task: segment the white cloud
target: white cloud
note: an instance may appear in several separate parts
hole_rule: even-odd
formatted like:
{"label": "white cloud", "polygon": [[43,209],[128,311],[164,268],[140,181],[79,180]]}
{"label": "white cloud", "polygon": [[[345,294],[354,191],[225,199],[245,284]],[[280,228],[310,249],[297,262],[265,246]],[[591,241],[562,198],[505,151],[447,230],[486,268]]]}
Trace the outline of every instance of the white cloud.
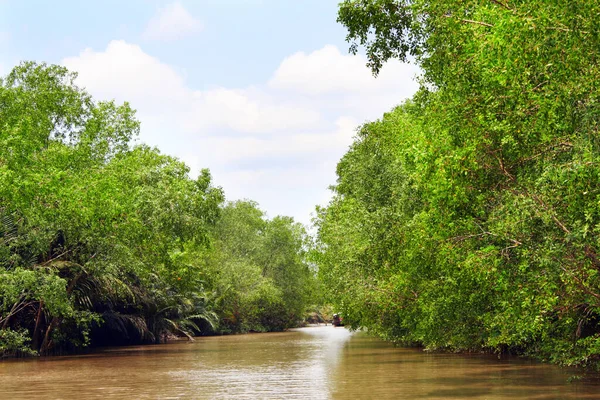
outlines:
{"label": "white cloud", "polygon": [[206,91],[194,91],[186,85],[184,77],[176,69],[145,53],[139,46],[122,41],[111,41],[105,51],[97,52],[91,49],[85,49],[79,56],[66,58],[62,63],[70,69],[79,72],[78,83],[98,98],[130,102],[142,115],[146,114],[151,115],[155,124],[162,114],[172,127],[176,127],[187,133],[204,134],[216,128],[225,128],[243,133],[268,133],[292,129],[305,129],[320,123],[319,111],[295,105],[287,105],[251,89],[233,89],[217,88]]}
{"label": "white cloud", "polygon": [[[320,123],[320,114],[318,110],[311,109],[293,104],[282,104],[269,96],[257,92],[253,90],[217,88],[203,92],[198,91],[194,93],[194,100],[192,112],[196,117],[192,116],[187,120],[191,123],[195,124],[196,128],[204,126],[224,126],[236,131],[247,133],[271,133],[285,130],[304,129],[315,126]],[[193,125],[188,128],[193,129]]]}
{"label": "white cloud", "polygon": [[201,22],[190,14],[183,6],[180,2],[174,2],[159,10],[155,16],[150,20],[143,34],[143,38],[151,40],[160,40],[167,41],[179,39],[192,34],[200,32],[203,27]]}
{"label": "white cloud", "polygon": [[414,65],[400,63],[393,60],[387,63],[376,79],[366,65],[366,60],[360,56],[344,55],[334,46],[328,45],[309,54],[299,52],[285,58],[269,82],[270,87],[276,89],[284,89],[316,96],[331,93],[356,93],[395,92],[397,96],[405,88],[412,92],[415,85],[413,78],[419,71]]}
{"label": "white cloud", "polygon": [[64,59],[63,64],[79,73],[78,81],[98,99],[128,100],[137,111],[142,124],[141,140],[183,160],[196,172],[203,167],[211,168],[216,184],[223,186],[229,199],[253,198],[272,216],[278,214],[291,215],[308,224],[311,210],[330,196],[326,188],[335,182],[335,165],[351,143],[355,128],[364,121],[377,118],[414,92],[416,84],[410,80],[417,72],[414,67],[393,64],[385,66],[378,80],[373,79],[362,58],[344,55],[331,45],[309,54],[297,53],[284,60],[268,82],[257,82],[256,86],[241,88],[216,88],[200,91],[190,87],[181,71],[144,52],[139,46],[122,41],[111,41],[104,51],[84,50],[77,56]]}
{"label": "white cloud", "polygon": [[258,201],[262,209],[267,211],[270,217],[278,215],[291,215],[298,221],[306,224],[310,224],[310,215],[317,204],[326,204],[330,196],[326,188],[335,181],[335,163],[325,162],[314,162],[309,164],[287,167],[276,166],[271,168],[263,168],[248,170],[239,170],[224,172],[217,171],[214,175],[215,180],[224,186],[227,199],[232,200],[246,198]]}
{"label": "white cloud", "polygon": [[[224,163],[263,159],[300,158],[313,158],[329,154],[333,150],[347,149],[352,142],[355,128],[358,124],[354,119],[346,117],[340,117],[335,123],[336,129],[331,132],[318,132],[277,135],[273,137],[259,138],[250,136],[238,137],[224,137],[216,136],[202,139],[205,145],[215,150],[213,155]],[[341,156],[341,152],[335,152],[337,157]]]}
{"label": "white cloud", "polygon": [[191,90],[186,87],[183,77],[172,67],[145,53],[139,46],[121,41],[111,41],[104,52],[97,52],[88,48],[81,52],[79,56],[66,58],[62,62],[66,67],[79,73],[78,83],[86,88],[97,97],[107,99],[114,98],[120,101],[128,101],[145,111],[158,112],[166,107],[170,109],[177,107],[191,95]]}

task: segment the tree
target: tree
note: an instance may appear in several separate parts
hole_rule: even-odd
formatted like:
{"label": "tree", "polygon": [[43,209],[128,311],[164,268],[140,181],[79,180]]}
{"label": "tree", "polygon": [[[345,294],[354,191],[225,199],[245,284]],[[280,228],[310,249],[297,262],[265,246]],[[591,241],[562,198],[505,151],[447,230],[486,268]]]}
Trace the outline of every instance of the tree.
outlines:
{"label": "tree", "polygon": [[422,88],[412,101],[384,116],[382,120],[363,126],[351,151],[340,161],[334,201],[319,213],[320,274],[334,294],[333,299],[346,312],[355,326],[366,326],[392,339],[436,348],[509,350],[569,364],[596,364],[600,356],[598,256],[600,219],[597,212],[598,160],[598,57],[598,5],[594,3],[470,1],[464,2],[433,1],[347,0],[340,5],[339,20],[347,27],[354,52],[363,44],[375,74],[388,58],[414,58],[423,69]]}
{"label": "tree", "polygon": [[119,106],[111,102],[94,102],[87,93],[74,84],[75,76],[62,67],[24,62],[11,72],[0,87],[0,206],[5,227],[0,232],[0,318],[3,335],[3,351],[27,350],[24,346],[29,342],[32,350],[47,353],[54,349],[77,347],[94,340],[99,329],[117,330],[119,335],[126,337],[137,331],[139,341],[157,341],[169,330],[183,331],[181,322],[203,315],[210,320],[212,315],[206,301],[198,270],[183,264],[180,254],[188,247],[205,248],[208,242],[208,230],[216,221],[223,198],[222,191],[212,186],[210,174],[205,170],[196,181],[188,177],[189,169],[183,163],[145,146],[132,147],[130,141],[139,131],[139,124],[128,104]]}
{"label": "tree", "polygon": [[238,201],[227,204],[223,209],[221,218],[217,224],[213,235],[214,253],[207,267],[209,286],[215,289],[218,300],[217,309],[221,319],[223,330],[235,332],[244,331],[276,331],[295,326],[304,319],[304,314],[310,302],[315,277],[308,267],[303,249],[305,236],[304,228],[288,217],[278,217],[268,220],[256,203],[249,201]]}

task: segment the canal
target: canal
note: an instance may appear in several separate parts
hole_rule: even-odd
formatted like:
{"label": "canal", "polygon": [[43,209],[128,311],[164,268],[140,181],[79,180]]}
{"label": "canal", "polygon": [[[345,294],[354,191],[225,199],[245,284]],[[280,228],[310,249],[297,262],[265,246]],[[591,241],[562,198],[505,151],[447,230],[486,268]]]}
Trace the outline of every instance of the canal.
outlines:
{"label": "canal", "polygon": [[519,359],[502,359],[489,355],[470,355],[427,353],[417,349],[398,348],[362,333],[351,333],[345,329],[321,326],[298,329],[282,333],[241,335],[199,338],[194,342],[179,342],[162,345],[104,349],[93,354],[28,360],[9,360],[0,363],[0,398],[13,399],[207,399],[218,398],[257,399],[496,399],[600,399],[600,385],[594,376],[579,377],[576,371]]}

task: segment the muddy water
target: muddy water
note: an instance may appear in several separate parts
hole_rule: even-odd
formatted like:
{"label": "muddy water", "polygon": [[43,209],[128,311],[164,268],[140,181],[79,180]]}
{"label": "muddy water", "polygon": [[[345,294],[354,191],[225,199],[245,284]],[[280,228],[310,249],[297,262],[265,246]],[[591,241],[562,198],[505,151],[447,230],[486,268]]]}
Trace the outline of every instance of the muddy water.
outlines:
{"label": "muddy water", "polygon": [[573,380],[574,371],[521,360],[499,360],[492,356],[471,356],[447,354],[428,354],[415,349],[401,349],[359,333],[353,334],[344,329],[320,326],[282,333],[200,338],[193,343],[181,342],[164,345],[109,349],[89,355],[18,361],[0,362],[0,399],[85,399],[89,398],[142,399],[234,398],[247,399],[279,398],[284,399],[569,399],[600,398],[600,384],[594,376]]}

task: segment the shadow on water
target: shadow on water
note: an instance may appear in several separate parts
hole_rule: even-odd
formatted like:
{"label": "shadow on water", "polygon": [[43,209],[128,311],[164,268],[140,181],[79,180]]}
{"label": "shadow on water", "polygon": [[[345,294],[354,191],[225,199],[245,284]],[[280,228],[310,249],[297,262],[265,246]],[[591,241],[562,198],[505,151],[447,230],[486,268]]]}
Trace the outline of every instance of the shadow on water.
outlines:
{"label": "shadow on water", "polygon": [[321,326],[294,330],[282,333],[242,335],[198,338],[195,342],[179,342],[162,345],[108,348],[93,354],[33,360],[19,360],[0,363],[1,398],[22,399],[138,398],[143,399],[168,398],[229,398],[334,399],[339,398],[376,399],[550,399],[555,398],[574,399],[599,398],[600,388],[597,381],[578,381],[572,384],[566,383],[574,371],[523,360],[499,360],[492,356],[425,353],[417,349],[398,348],[362,333],[351,333],[345,329]]}

